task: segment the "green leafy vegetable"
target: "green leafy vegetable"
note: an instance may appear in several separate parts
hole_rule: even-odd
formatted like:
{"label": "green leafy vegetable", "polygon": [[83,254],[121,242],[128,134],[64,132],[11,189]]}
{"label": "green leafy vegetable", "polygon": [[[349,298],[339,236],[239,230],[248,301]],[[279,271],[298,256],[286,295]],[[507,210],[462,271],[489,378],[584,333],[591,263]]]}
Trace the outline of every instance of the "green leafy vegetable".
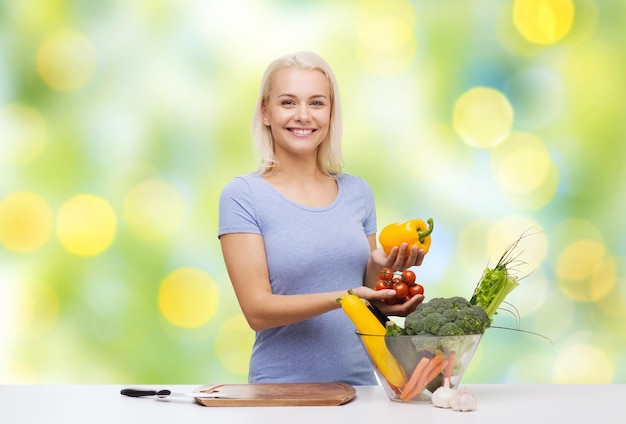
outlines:
{"label": "green leafy vegetable", "polygon": [[525,263],[519,260],[519,254],[513,254],[521,240],[529,234],[522,234],[519,238],[508,246],[502,255],[494,268],[486,268],[483,273],[470,299],[470,304],[479,306],[484,309],[491,321],[505,299],[519,284],[520,278],[511,274],[515,267]]}

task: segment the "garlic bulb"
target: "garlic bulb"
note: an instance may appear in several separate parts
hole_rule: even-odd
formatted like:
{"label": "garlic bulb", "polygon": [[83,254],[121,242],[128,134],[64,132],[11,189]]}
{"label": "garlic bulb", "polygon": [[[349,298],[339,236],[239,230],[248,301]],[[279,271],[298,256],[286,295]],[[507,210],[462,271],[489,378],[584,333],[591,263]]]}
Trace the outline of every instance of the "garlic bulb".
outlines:
{"label": "garlic bulb", "polygon": [[472,411],[476,409],[477,405],[477,400],[465,387],[462,389],[457,391],[453,395],[450,400],[450,407],[455,411]]}
{"label": "garlic bulb", "polygon": [[455,395],[456,391],[450,387],[450,382],[448,377],[444,381],[444,385],[436,389],[433,393],[431,397],[432,404],[437,407],[442,408],[451,408],[450,402],[452,397]]}

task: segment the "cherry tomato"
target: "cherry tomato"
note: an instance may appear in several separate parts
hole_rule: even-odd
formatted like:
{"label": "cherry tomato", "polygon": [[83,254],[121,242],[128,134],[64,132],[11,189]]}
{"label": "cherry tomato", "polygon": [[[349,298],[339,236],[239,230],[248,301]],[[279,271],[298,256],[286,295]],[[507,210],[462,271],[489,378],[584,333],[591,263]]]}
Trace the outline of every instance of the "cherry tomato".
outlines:
{"label": "cherry tomato", "polygon": [[410,285],[414,283],[416,279],[416,275],[415,274],[412,270],[408,269],[402,272],[402,276],[401,277],[406,284]]}
{"label": "cherry tomato", "polygon": [[408,297],[412,297],[416,295],[423,295],[424,293],[424,288],[422,285],[418,284],[412,284],[408,286]]}
{"label": "cherry tomato", "polygon": [[378,281],[375,287],[376,290],[381,290],[389,288],[387,285],[387,282],[384,280],[378,280]]}
{"label": "cherry tomato", "polygon": [[393,285],[393,288],[396,292],[396,296],[398,299],[402,299],[406,297],[408,294],[408,286],[406,283],[402,282],[397,282],[397,283]]}
{"label": "cherry tomato", "polygon": [[383,268],[380,272],[380,278],[381,280],[390,281],[394,276],[394,271],[390,268]]}

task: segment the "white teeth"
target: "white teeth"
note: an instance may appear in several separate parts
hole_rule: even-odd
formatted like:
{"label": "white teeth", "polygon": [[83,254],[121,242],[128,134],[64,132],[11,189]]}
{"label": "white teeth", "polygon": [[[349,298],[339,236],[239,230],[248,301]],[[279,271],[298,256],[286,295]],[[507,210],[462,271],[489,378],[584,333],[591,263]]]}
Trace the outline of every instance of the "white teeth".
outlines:
{"label": "white teeth", "polygon": [[293,129],[292,132],[297,135],[306,135],[311,133],[313,131],[309,129]]}

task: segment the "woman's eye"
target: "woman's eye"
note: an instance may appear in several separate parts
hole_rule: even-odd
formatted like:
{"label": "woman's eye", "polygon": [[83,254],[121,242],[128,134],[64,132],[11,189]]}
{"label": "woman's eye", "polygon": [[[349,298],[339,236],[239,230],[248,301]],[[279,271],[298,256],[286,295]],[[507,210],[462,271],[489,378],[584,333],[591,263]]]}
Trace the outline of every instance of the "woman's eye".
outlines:
{"label": "woman's eye", "polygon": [[293,105],[295,104],[293,100],[283,100],[281,103],[281,105]]}

